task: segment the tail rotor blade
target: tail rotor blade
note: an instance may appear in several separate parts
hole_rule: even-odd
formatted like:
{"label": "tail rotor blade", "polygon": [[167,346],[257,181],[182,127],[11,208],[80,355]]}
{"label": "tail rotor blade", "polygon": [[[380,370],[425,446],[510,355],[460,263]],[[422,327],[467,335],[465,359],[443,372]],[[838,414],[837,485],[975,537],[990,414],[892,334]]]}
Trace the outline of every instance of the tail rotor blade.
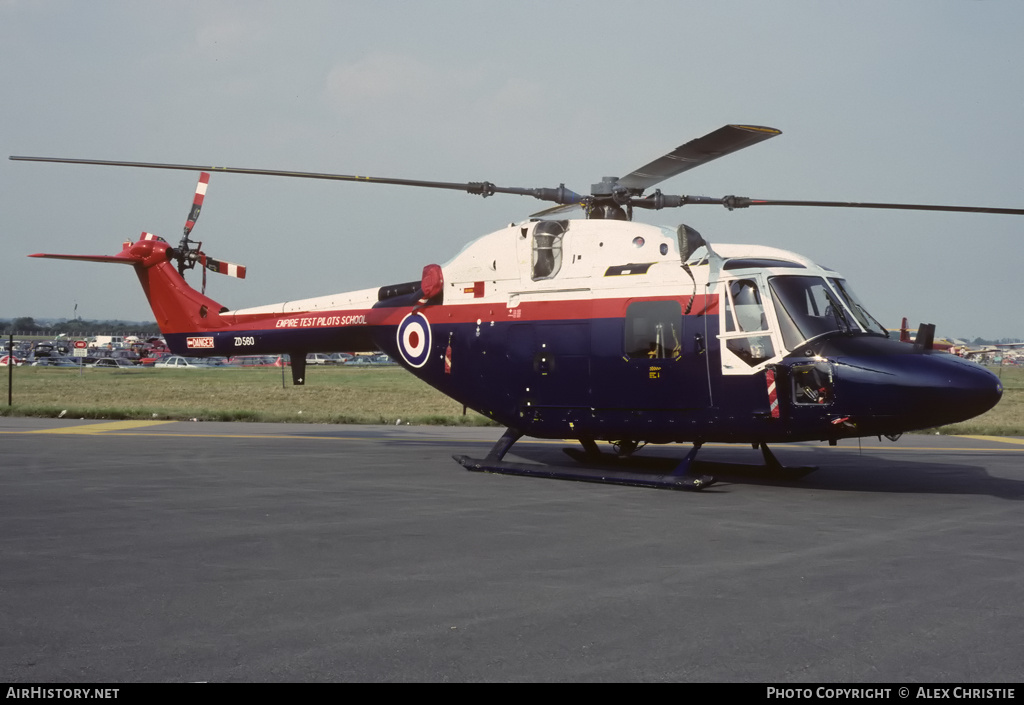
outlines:
{"label": "tail rotor blade", "polygon": [[216,259],[200,253],[199,260],[202,266],[207,270],[241,279],[244,279],[246,275],[246,266],[240,265]]}
{"label": "tail rotor blade", "polygon": [[184,227],[184,237],[187,239],[199,216],[207,190],[210,174],[206,172],[201,172],[197,185],[193,204]]}

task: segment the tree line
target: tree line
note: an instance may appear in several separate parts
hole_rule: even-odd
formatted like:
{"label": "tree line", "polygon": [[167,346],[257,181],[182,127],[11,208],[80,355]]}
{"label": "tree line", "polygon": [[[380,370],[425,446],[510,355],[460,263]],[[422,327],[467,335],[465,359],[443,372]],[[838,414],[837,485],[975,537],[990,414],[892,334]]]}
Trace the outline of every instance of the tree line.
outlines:
{"label": "tree line", "polygon": [[38,322],[32,317],[19,317],[12,319],[0,319],[0,330],[7,333],[31,335],[62,335],[85,337],[99,334],[120,335],[159,336],[160,332],[156,322],[134,322],[115,320],[96,321],[77,319],[56,321],[49,323]]}

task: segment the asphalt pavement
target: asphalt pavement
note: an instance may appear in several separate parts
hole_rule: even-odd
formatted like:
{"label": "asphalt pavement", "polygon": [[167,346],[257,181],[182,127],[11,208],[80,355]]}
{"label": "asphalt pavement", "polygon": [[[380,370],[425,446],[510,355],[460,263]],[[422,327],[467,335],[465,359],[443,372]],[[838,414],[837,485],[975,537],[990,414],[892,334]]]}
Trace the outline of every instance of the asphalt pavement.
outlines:
{"label": "asphalt pavement", "polygon": [[[782,463],[820,468],[799,480],[772,477],[734,463],[760,463],[760,453],[743,446],[705,446],[698,458],[725,463],[718,484],[699,492],[681,492],[468,472],[451,459],[452,454],[485,455],[500,429],[111,421],[0,418],[0,681],[60,683],[110,682],[427,681],[970,683],[1022,681],[1024,644],[1024,440],[906,435],[897,443],[871,440],[773,447]],[[524,463],[571,464],[562,442],[522,440],[506,458]],[[639,458],[681,459],[687,447],[661,446],[641,449]]]}

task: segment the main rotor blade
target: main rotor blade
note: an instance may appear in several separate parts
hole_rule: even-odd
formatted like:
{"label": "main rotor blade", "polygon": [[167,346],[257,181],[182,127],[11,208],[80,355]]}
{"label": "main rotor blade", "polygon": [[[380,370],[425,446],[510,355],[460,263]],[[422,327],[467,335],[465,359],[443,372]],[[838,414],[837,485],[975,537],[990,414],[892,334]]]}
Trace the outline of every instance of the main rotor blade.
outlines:
{"label": "main rotor blade", "polygon": [[538,199],[563,204],[579,203],[584,198],[563,186],[556,188],[535,188],[501,187],[489,182],[468,182],[464,183],[431,181],[365,176],[264,169],[120,161],[18,156],[10,156],[9,160],[146,168],[192,171],[207,171],[244,174],[384,184],[455,190],[485,197],[498,193],[533,196]]}
{"label": "main rotor blade", "polygon": [[780,130],[768,127],[741,125],[727,125],[704,136],[691,141],[619,179],[618,183],[628,189],[642,191],[664,180],[723,156],[781,134]]}
{"label": "main rotor blade", "polygon": [[[882,209],[979,213],[1020,215],[1024,215],[1024,209],[944,205],[887,203],[853,202],[790,200],[776,200],[754,199],[744,197],[728,196],[721,199],[708,199],[711,202],[720,204],[731,210],[735,208],[745,208],[751,206],[796,206],[819,207]],[[695,204],[701,201],[690,201]],[[683,197],[688,199],[697,197]]]}

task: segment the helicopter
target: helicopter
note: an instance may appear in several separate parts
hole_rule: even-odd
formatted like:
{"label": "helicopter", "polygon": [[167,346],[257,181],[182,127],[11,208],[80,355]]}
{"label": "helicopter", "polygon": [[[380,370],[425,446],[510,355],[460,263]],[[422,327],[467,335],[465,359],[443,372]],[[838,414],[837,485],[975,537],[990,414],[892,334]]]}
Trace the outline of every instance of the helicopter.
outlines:
{"label": "helicopter", "polygon": [[[715,476],[701,474],[694,457],[706,442],[743,443],[761,451],[766,472],[798,477],[814,468],[784,468],[768,445],[878,436],[895,442],[903,433],[966,420],[993,408],[1003,394],[999,378],[981,366],[933,348],[934,325],[923,324],[913,345],[890,338],[841,274],[795,253],[767,246],[712,244],[690,225],[658,226],[633,222],[633,211],[717,204],[729,210],[761,206],[903,209],[1024,215],[1024,209],[669,195],[651,187],[679,174],[781,134],[776,128],[734,123],[686,143],[622,177],[605,177],[584,196],[567,188],[502,187],[486,181],[460,183],[260,169],[44,157],[9,157],[14,160],[199,171],[199,184],[178,246],[148,232],[113,255],[34,254],[29,256],[132,265],[172,353],[196,356],[289,353],[294,384],[304,384],[306,353],[381,351],[436,389],[507,428],[485,457],[452,456],[468,470],[670,489],[698,490],[715,483]],[[245,267],[208,256],[190,236],[205,198],[210,173],[232,173],[457,190],[485,197],[501,194],[529,196],[555,205],[474,240],[444,264],[426,264],[418,280],[276,304],[230,309],[205,294],[207,271],[244,278]],[[565,449],[578,465],[553,467],[505,461],[506,454],[521,437],[577,440],[582,449]],[[647,444],[691,443],[691,450],[667,473],[638,470],[621,461]],[[185,283],[184,274],[198,265],[203,273],[200,291]],[[584,218],[563,217],[580,210]]]}

